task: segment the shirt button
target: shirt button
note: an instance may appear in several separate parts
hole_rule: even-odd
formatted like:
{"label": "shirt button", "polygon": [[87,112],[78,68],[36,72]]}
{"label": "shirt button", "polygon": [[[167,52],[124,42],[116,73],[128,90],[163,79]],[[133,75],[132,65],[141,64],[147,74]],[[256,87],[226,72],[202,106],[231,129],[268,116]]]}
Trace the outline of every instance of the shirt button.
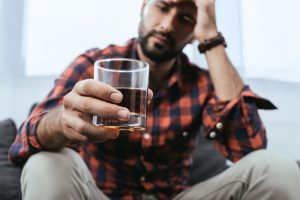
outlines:
{"label": "shirt button", "polygon": [[217,136],[216,131],[215,133],[214,131],[210,133],[209,136],[212,140],[213,139]]}
{"label": "shirt button", "polygon": [[151,138],[151,135],[148,133],[144,133],[143,137],[144,137],[145,140],[147,140]]}
{"label": "shirt button", "polygon": [[220,130],[221,129],[223,128],[223,123],[219,122],[216,124],[216,128]]}
{"label": "shirt button", "polygon": [[141,176],[140,181],[143,182],[145,181],[145,177],[143,176]]}
{"label": "shirt button", "polygon": [[186,131],[185,130],[182,134],[183,138],[184,137],[188,136],[188,132]]}

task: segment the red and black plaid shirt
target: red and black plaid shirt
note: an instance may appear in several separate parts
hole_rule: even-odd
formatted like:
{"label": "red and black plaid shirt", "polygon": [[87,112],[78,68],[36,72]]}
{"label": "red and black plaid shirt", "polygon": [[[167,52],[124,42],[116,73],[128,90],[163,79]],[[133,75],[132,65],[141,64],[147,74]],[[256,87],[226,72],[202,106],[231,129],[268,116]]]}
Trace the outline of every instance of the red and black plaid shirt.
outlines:
{"label": "red and black plaid shirt", "polygon": [[[214,141],[217,148],[224,156],[233,161],[238,160],[247,154],[257,149],[265,148],[267,141],[264,127],[258,115],[257,108],[272,108],[272,104],[268,101],[257,96],[246,86],[239,97],[230,101],[222,101],[215,96],[214,89],[208,71],[191,64],[185,54],[180,54],[170,74],[154,97],[147,109],[147,128],[145,132],[122,132],[116,140],[112,140],[99,144],[80,144],[80,154],[89,168],[99,188],[112,199],[138,199],[142,193],[148,193],[156,195],[160,199],[168,199],[188,187],[187,182],[190,167],[192,163],[191,154],[194,147],[199,127],[203,126],[206,131],[203,136]],[[55,82],[55,86],[41,104],[36,108],[28,119],[21,126],[15,141],[10,150],[10,158],[15,164],[23,166],[29,156],[43,150],[36,136],[36,126],[43,116],[62,103],[64,96],[71,91],[76,82],[93,77],[93,65],[96,59],[117,57],[138,59],[136,48],[137,43],[136,39],[132,39],[124,46],[110,46],[104,49],[92,49],[76,58]]]}

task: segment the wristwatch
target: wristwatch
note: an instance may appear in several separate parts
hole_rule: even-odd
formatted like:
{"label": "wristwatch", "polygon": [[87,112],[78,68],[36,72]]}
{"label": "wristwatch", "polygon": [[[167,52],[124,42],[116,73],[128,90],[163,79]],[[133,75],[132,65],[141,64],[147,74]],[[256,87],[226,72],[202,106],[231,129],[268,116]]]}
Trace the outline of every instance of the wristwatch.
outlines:
{"label": "wristwatch", "polygon": [[206,51],[211,49],[217,46],[222,45],[226,48],[227,46],[225,39],[222,34],[221,32],[218,32],[217,36],[213,37],[214,38],[207,39],[202,42],[201,41],[198,47],[199,52],[201,53],[205,53]]}

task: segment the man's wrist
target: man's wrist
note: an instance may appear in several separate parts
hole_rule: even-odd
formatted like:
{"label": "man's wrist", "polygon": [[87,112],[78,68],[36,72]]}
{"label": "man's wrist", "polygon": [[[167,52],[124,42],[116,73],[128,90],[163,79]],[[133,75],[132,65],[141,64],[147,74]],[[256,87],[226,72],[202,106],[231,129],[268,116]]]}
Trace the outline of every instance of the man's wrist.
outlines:
{"label": "man's wrist", "polygon": [[200,43],[208,39],[215,37],[219,32],[215,29],[214,29],[210,31],[206,31],[204,34],[200,34],[197,38]]}
{"label": "man's wrist", "polygon": [[36,133],[37,137],[43,148],[50,150],[55,149],[59,149],[63,147],[69,142],[67,138],[63,135],[63,131],[61,123],[61,111],[62,107],[59,107],[53,110],[43,117],[38,125]]}

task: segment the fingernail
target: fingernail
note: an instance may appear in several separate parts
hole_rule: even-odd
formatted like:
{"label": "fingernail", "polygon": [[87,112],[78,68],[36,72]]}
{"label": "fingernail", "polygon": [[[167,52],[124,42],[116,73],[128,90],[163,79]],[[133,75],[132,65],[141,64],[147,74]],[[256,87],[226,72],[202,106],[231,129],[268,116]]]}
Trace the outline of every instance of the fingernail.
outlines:
{"label": "fingernail", "polygon": [[118,111],[118,116],[123,119],[128,119],[129,118],[129,114],[128,110],[124,109]]}
{"label": "fingernail", "polygon": [[121,102],[123,97],[121,93],[119,93],[115,92],[117,93],[112,93],[110,97],[111,99],[112,100],[117,103]]}

